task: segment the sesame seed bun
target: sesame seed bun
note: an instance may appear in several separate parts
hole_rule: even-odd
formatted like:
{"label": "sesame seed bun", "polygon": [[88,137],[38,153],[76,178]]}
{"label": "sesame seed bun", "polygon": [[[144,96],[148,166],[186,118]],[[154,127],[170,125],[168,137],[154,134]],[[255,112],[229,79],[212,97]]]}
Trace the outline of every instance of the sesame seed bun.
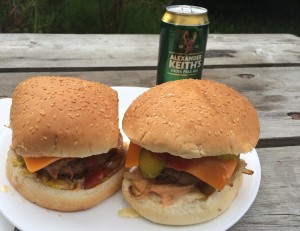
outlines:
{"label": "sesame seed bun", "polygon": [[93,207],[112,195],[120,189],[123,177],[124,168],[119,169],[114,175],[102,183],[90,189],[64,190],[59,189],[47,186],[48,185],[43,184],[36,178],[34,173],[30,173],[20,166],[14,164],[15,154],[11,149],[8,154],[6,173],[10,182],[17,191],[26,199],[42,207],[53,210],[63,211],[67,211],[67,212],[84,210]]}
{"label": "sesame seed bun", "polygon": [[51,157],[85,157],[108,152],[112,148],[117,148],[119,141],[118,102],[117,92],[108,86],[98,83],[75,78],[63,77],[45,76],[30,78],[20,83],[12,94],[12,104],[10,114],[10,127],[12,130],[12,143],[11,148],[18,154],[24,156],[40,157],[44,156]]}
{"label": "sesame seed bun", "polygon": [[154,152],[167,152],[173,155],[180,156],[184,158],[198,158],[206,156],[216,156],[226,154],[233,154],[238,155],[241,153],[248,152],[256,146],[259,136],[259,122],[257,112],[247,98],[226,85],[208,80],[197,80],[188,79],[184,80],[172,81],[154,87],[141,95],[131,104],[125,113],[122,126],[125,133],[132,142]]}
{"label": "sesame seed bun", "polygon": [[[75,78],[65,77],[44,76],[27,79],[19,84],[13,93],[10,115],[10,127],[12,131],[12,141],[6,165],[7,177],[16,190],[28,200],[42,207],[62,211],[76,211],[86,209],[94,206],[120,189],[124,171],[123,160],[110,169],[106,178],[101,181],[93,182],[92,187],[79,186],[71,189],[60,187],[68,182],[77,180],[72,174],[77,171],[69,168],[69,177],[64,175],[52,185],[47,184],[41,180],[43,176],[51,180],[57,178],[42,168],[40,172],[29,172],[26,165],[18,163],[17,157],[40,157],[81,158],[108,153],[112,149],[121,153],[122,144],[118,118],[118,97],[117,92],[108,86],[98,83]],[[84,181],[89,177],[98,177],[96,170],[102,164],[97,165],[92,171],[86,167],[80,174],[80,180]],[[77,170],[83,167],[78,163]],[[126,156],[120,153],[120,159]],[[59,171],[63,168],[56,166]]]}
{"label": "sesame seed bun", "polygon": [[127,179],[124,179],[122,185],[122,192],[127,202],[142,216],[155,223],[169,225],[189,225],[201,223],[210,220],[226,211],[230,206],[237,194],[241,186],[243,179],[243,174],[240,174],[234,181],[232,186],[227,185],[221,192],[215,192],[206,199],[199,199],[199,194],[195,193],[189,193],[179,197],[173,204],[166,206],[162,205],[159,201],[159,197],[155,194],[139,199],[137,199],[130,194],[131,181]]}

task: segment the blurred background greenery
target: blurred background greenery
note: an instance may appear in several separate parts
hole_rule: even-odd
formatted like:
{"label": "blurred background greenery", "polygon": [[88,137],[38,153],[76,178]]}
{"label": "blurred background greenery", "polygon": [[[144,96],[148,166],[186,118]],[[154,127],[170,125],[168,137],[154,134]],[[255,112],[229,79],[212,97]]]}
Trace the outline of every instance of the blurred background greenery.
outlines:
{"label": "blurred background greenery", "polygon": [[188,1],[164,0],[0,0],[0,32],[5,33],[121,33],[134,34],[141,33],[158,34],[160,29],[160,20],[166,6],[176,4],[185,4],[201,6],[207,8],[210,21],[210,33],[290,33],[300,36],[300,0],[242,0],[192,0]]}

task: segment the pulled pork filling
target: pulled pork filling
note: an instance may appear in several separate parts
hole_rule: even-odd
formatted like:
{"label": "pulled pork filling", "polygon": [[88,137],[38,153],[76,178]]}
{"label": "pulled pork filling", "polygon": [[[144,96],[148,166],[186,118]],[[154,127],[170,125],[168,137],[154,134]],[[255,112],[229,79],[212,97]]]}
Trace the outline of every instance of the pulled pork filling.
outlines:
{"label": "pulled pork filling", "polygon": [[[190,192],[198,192],[199,196],[199,199],[206,200],[208,196],[215,192],[217,190],[206,183],[202,181],[198,178],[188,173],[183,171],[179,171],[169,168],[164,168],[156,178],[150,179],[143,176],[138,168],[134,168],[131,172],[127,172],[124,174],[124,178],[131,180],[131,185],[129,189],[131,195],[138,199],[154,194],[160,197],[160,203],[163,205],[168,205],[174,202],[177,198]],[[251,175],[254,173],[250,170],[246,169],[246,164],[244,160],[240,159],[236,168],[233,174],[229,183],[232,187],[232,183],[236,177],[243,173]]]}
{"label": "pulled pork filling", "polygon": [[[42,183],[46,185],[54,188],[70,190],[81,189],[89,189],[94,187],[105,181],[123,167],[125,158],[124,151],[119,149],[111,149],[108,153],[104,154],[94,155],[89,157],[81,158],[64,158],[57,161],[36,172],[35,173],[38,180]],[[23,162],[22,166],[26,168],[25,164],[22,157],[18,157],[19,160],[21,158]]]}

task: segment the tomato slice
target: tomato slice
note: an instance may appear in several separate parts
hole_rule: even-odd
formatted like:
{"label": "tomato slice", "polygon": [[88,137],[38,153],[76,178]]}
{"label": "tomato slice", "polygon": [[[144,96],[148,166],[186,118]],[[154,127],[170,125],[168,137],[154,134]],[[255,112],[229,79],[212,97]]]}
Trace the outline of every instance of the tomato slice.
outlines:
{"label": "tomato slice", "polygon": [[89,189],[94,187],[101,183],[103,180],[103,179],[107,177],[109,173],[109,170],[106,168],[96,168],[98,169],[94,169],[88,173],[85,179],[84,183],[84,187],[85,189]]}
{"label": "tomato slice", "polygon": [[185,171],[192,165],[193,165],[194,160],[196,160],[197,159],[190,160],[192,159],[186,159],[178,156],[174,156],[167,153],[162,154],[164,155],[159,154],[157,154],[167,162],[167,166],[170,168],[172,168],[179,171]]}

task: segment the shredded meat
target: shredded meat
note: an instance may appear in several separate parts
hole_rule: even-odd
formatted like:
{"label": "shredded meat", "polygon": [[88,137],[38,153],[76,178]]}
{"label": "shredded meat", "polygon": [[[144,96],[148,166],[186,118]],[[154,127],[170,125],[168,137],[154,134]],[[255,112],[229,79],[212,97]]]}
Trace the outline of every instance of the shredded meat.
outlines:
{"label": "shredded meat", "polygon": [[[84,158],[67,158],[61,159],[49,165],[42,169],[37,172],[37,177],[44,182],[56,182],[59,186],[65,189],[80,188],[90,188],[95,186],[120,169],[124,160],[124,154],[123,150],[115,149],[111,149],[108,153],[104,154],[96,155]],[[62,178],[66,184],[64,187],[61,180]]]}
{"label": "shredded meat", "polygon": [[68,163],[74,160],[74,158],[66,158],[57,161],[45,167],[45,169],[49,174],[49,175],[55,179],[57,179],[59,173],[62,172],[62,168],[65,172],[69,172],[69,174],[73,176],[74,175],[72,170],[68,165]]}
{"label": "shredded meat", "polygon": [[51,164],[44,168],[48,173],[49,175],[55,179],[57,179],[58,175],[62,175],[66,176],[71,179],[82,174],[89,169],[94,168],[107,162],[107,161],[110,157],[111,156],[107,153],[108,154],[104,154],[92,156],[84,158],[65,158],[57,161]]}

